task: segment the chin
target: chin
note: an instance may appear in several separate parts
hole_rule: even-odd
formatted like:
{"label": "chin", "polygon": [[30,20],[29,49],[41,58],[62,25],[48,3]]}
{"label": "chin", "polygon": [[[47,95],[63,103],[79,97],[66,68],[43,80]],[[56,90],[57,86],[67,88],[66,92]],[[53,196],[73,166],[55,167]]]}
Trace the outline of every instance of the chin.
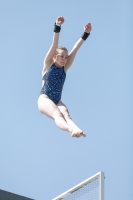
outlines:
{"label": "chin", "polygon": [[62,63],[58,64],[59,67],[63,67],[64,65],[65,64],[60,64]]}

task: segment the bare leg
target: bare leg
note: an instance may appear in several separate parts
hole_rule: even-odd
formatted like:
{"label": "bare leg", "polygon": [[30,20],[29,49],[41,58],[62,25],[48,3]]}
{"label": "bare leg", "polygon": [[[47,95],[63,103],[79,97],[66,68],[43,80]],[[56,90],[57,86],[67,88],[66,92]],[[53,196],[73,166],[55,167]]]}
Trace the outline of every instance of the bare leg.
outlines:
{"label": "bare leg", "polygon": [[47,96],[48,95],[40,95],[40,96],[38,100],[38,107],[41,113],[42,113],[55,120],[56,125],[61,129],[65,131],[67,131],[71,133],[72,133],[73,130],[71,126],[67,123],[59,109],[54,103],[54,102],[50,100]]}
{"label": "bare leg", "polygon": [[63,115],[68,125],[70,125],[73,129],[72,135],[73,137],[77,137],[84,136],[85,137],[86,136],[84,132],[75,124],[71,118],[68,110],[66,106],[64,106],[66,105],[61,102],[63,101],[60,101],[57,106],[58,106],[59,109]]}

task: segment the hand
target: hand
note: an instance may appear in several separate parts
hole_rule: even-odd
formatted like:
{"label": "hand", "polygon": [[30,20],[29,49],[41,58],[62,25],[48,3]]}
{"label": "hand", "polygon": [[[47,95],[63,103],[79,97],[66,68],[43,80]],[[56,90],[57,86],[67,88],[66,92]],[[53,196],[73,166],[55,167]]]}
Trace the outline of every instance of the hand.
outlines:
{"label": "hand", "polygon": [[84,32],[90,33],[90,32],[92,29],[91,23],[87,23],[84,27]]}
{"label": "hand", "polygon": [[59,24],[60,25],[64,23],[64,17],[63,16],[59,16],[56,20],[56,24]]}

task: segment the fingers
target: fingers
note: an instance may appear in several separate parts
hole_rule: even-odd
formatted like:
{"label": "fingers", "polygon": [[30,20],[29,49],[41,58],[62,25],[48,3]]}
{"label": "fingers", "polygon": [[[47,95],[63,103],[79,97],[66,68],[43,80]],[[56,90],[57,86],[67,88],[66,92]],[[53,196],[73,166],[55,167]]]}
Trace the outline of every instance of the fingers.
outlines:
{"label": "fingers", "polygon": [[63,16],[59,16],[56,21],[56,23],[60,24],[64,23],[64,17]]}
{"label": "fingers", "polygon": [[91,23],[89,22],[84,26],[87,28],[91,28]]}
{"label": "fingers", "polygon": [[90,33],[90,32],[92,29],[91,23],[90,22],[88,23],[84,26],[84,30],[85,32]]}
{"label": "fingers", "polygon": [[[88,33],[90,33],[90,32],[92,29],[91,23],[89,21],[84,27],[84,31]],[[63,16],[59,16],[58,18],[57,16],[56,23],[61,25],[61,24],[65,23],[63,22],[65,21]]]}

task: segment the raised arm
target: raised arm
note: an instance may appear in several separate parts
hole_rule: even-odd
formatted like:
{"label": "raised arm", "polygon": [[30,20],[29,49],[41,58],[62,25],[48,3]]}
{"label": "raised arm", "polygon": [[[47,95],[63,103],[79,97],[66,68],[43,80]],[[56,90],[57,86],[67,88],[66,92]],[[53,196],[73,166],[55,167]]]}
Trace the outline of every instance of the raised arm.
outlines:
{"label": "raised arm", "polygon": [[44,59],[44,64],[42,72],[43,75],[45,73],[52,63],[53,61],[53,57],[56,50],[58,46],[59,34],[61,28],[61,24],[65,23],[64,22],[64,18],[63,16],[59,16],[56,20],[56,21],[54,29],[53,39],[52,44],[46,55]]}
{"label": "raised arm", "polygon": [[80,39],[79,39],[73,47],[70,53],[69,54],[68,60],[65,66],[66,71],[70,66],[71,66],[73,61],[74,61],[75,56],[77,52],[81,46],[87,38],[89,36],[90,32],[92,29],[91,23],[87,23],[84,27],[84,32]]}

